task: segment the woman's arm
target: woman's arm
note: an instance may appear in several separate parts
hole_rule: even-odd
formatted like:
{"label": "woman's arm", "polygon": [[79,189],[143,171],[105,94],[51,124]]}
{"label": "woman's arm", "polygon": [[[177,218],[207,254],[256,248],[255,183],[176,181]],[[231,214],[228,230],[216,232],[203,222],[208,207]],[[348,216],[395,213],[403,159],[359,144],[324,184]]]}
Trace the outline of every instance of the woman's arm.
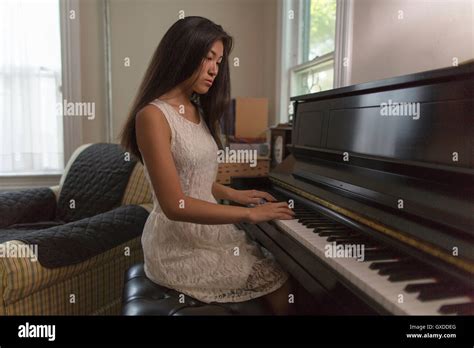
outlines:
{"label": "woman's arm", "polygon": [[256,204],[260,204],[261,200],[264,199],[268,202],[275,202],[277,201],[273,196],[266,192],[257,190],[236,190],[225,186],[215,182],[213,185],[212,190],[213,196],[217,199],[215,200],[222,199],[229,200],[243,205]]}
{"label": "woman's arm", "polygon": [[269,203],[256,208],[239,207],[212,203],[184,195],[180,183],[179,178],[170,147],[171,130],[167,121],[160,109],[153,105],[147,105],[136,116],[136,133],[138,145],[149,174],[155,194],[163,211],[168,218],[172,220],[206,224],[223,224],[236,223],[245,221],[253,223],[275,219],[291,219],[294,214],[288,207],[286,203]]}
{"label": "woman's arm", "polygon": [[220,200],[220,199],[233,201],[233,195],[235,190],[233,188],[214,182],[212,188],[212,193],[213,195],[216,200]]}

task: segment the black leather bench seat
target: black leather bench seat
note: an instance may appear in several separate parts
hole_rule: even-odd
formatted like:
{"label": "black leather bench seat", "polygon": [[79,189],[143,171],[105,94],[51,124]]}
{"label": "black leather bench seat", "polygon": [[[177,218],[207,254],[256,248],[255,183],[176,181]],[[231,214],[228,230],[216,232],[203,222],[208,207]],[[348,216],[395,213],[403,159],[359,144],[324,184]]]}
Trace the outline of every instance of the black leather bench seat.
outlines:
{"label": "black leather bench seat", "polygon": [[133,266],[126,271],[124,283],[122,306],[122,315],[136,316],[155,315],[163,316],[202,315],[271,315],[271,312],[262,298],[257,298],[249,301],[234,303],[214,303],[208,304],[185,295],[180,297],[180,293],[155,283],[146,277],[143,262]]}

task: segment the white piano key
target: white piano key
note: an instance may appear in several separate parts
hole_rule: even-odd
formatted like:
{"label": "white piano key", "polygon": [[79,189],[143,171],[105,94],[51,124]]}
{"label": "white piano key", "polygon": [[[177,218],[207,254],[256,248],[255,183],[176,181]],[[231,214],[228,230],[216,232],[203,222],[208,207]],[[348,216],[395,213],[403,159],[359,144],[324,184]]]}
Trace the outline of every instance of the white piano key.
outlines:
{"label": "white piano key", "polygon": [[[461,303],[470,300],[465,297],[432,301],[421,301],[417,298],[418,293],[407,293],[404,289],[408,284],[419,283],[429,283],[436,281],[430,278],[407,281],[393,282],[388,280],[389,276],[378,274],[378,270],[370,269],[370,265],[374,262],[382,262],[378,261],[359,262],[356,258],[342,258],[332,257],[330,258],[325,256],[325,246],[332,243],[327,241],[327,237],[322,237],[315,233],[313,228],[308,228],[296,219],[291,220],[275,220],[276,225],[289,235],[299,242],[316,256],[354,285],[385,308],[391,313],[399,315],[439,315],[438,311],[441,306],[447,304]],[[403,303],[398,303],[399,295],[403,295]]]}

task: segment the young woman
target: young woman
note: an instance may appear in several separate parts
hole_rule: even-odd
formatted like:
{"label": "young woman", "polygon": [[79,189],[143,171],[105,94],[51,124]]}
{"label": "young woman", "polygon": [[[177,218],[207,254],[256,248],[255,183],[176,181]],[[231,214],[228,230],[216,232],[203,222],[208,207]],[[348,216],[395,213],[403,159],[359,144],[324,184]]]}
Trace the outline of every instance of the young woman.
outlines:
{"label": "young woman", "polygon": [[[269,256],[264,256],[261,249],[233,224],[240,222],[256,223],[276,219],[292,219],[294,214],[285,202],[278,202],[268,193],[255,190],[235,190],[216,183],[217,167],[217,150],[223,147],[218,136],[219,119],[228,109],[230,94],[229,54],[232,50],[233,40],[220,26],[205,18],[193,16],[176,21],[165,34],[154,54],[121,135],[121,143],[144,164],[145,174],[153,189],[154,208],[146,223],[142,237],[146,275],[153,281],[207,303],[218,302],[241,302],[263,297],[275,314],[288,314],[288,295],[291,291],[289,275]],[[231,200],[244,206],[219,205],[217,199]],[[252,203],[257,204],[254,208],[245,207]],[[263,199],[266,204],[258,204]]]}

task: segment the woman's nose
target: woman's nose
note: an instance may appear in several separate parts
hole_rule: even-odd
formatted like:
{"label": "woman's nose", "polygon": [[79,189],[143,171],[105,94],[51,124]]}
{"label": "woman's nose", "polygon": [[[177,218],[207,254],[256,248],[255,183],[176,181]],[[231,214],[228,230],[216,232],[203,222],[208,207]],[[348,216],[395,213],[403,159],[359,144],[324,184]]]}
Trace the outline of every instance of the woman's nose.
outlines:
{"label": "woman's nose", "polygon": [[218,69],[217,67],[217,63],[215,63],[211,65],[210,74],[212,74],[213,78],[217,73]]}

